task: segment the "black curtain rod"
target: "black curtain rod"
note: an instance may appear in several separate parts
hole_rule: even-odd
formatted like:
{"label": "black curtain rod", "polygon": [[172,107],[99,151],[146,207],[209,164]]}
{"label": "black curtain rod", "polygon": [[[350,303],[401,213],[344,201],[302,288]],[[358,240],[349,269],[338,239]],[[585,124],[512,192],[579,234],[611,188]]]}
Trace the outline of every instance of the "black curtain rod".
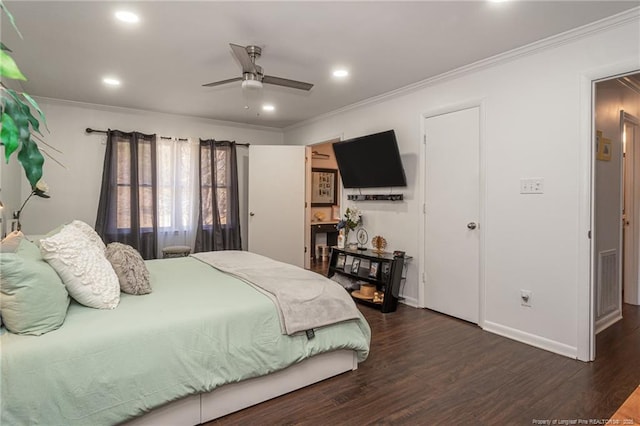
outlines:
{"label": "black curtain rod", "polygon": [[[98,130],[90,128],[86,128],[86,133],[99,133],[106,134],[109,133],[105,130]],[[251,145],[248,143],[241,143],[231,142],[236,145],[249,147]],[[172,139],[174,138],[170,137],[160,136],[161,139]],[[185,141],[189,139],[183,138],[185,139],[180,138],[177,140],[181,141]]]}

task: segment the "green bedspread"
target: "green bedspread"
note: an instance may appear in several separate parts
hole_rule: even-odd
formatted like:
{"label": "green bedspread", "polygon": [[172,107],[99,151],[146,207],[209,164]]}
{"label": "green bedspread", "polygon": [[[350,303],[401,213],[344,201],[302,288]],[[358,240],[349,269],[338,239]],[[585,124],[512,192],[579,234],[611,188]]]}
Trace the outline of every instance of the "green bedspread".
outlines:
{"label": "green bedspread", "polygon": [[315,330],[315,338],[309,340],[304,334],[292,336],[282,335],[278,315],[271,300],[248,285],[190,257],[148,261],[153,293],[142,296],[122,295],[120,305],[114,310],[98,310],[71,303],[64,325],[59,329],[41,336],[24,336],[11,334],[2,329],[1,343],[1,425],[102,425],[115,424],[144,413],[167,402],[192,394],[210,391],[221,385],[271,373],[319,353],[343,348],[357,350],[360,362],[368,356],[370,328],[364,319],[345,322]]}

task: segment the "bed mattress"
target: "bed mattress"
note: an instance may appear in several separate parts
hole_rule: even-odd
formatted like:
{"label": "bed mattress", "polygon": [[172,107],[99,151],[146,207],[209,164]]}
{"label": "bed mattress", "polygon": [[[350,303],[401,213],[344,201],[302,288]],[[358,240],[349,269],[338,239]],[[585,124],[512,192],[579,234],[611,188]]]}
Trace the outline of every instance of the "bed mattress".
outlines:
{"label": "bed mattress", "polygon": [[360,362],[369,354],[370,328],[363,318],[316,329],[314,338],[309,339],[305,333],[289,336],[282,334],[278,315],[271,300],[251,286],[191,257],[147,261],[153,292],[145,296],[122,295],[120,304],[115,310],[96,310],[71,302],[63,327],[41,336],[21,336],[1,330],[0,345],[2,375],[0,424],[87,425],[116,424],[188,395],[210,391],[224,384],[264,375],[280,370],[314,355],[338,349],[356,350]]}

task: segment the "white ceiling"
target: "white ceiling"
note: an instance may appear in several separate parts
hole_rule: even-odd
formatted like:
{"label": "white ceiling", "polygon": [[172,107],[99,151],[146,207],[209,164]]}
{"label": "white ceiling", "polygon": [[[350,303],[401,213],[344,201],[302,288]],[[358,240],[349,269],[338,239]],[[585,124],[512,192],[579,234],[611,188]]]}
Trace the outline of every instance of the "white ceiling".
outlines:
{"label": "white ceiling", "polygon": [[[5,1],[24,37],[21,41],[3,16],[1,38],[13,50],[16,61],[29,80],[22,85],[30,95],[194,116],[274,127],[284,127],[411,84],[459,67],[621,12],[639,5],[639,1],[518,1],[495,3],[482,1],[364,2],[196,2],[184,1],[162,2],[109,2]],[[267,74],[316,84],[310,92],[268,85],[257,93],[242,92],[239,82],[207,89],[201,84],[240,76],[240,66],[231,54],[229,42],[243,45],[256,44],[264,48],[259,63]],[[125,8],[139,14],[142,20],[134,26],[114,20],[114,11]],[[352,75],[345,81],[335,81],[330,72],[337,66],[347,67]],[[105,75],[118,76],[123,82],[119,88],[107,88],[100,82]],[[261,102],[273,103],[277,109],[273,112],[261,112],[258,107]]]}

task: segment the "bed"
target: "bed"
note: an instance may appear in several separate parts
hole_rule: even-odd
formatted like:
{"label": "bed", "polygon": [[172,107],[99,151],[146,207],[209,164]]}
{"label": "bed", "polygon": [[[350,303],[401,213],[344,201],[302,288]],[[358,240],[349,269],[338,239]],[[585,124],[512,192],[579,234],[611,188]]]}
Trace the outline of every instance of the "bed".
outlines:
{"label": "bed", "polygon": [[357,369],[357,363],[367,359],[371,331],[363,317],[316,328],[311,332],[283,333],[281,314],[271,299],[248,283],[192,257],[146,261],[153,289],[152,293],[142,296],[122,294],[117,308],[112,310],[91,309],[71,301],[63,326],[40,336],[19,335],[0,330],[2,376],[0,424],[92,425],[131,424],[199,424],[349,370]]}

